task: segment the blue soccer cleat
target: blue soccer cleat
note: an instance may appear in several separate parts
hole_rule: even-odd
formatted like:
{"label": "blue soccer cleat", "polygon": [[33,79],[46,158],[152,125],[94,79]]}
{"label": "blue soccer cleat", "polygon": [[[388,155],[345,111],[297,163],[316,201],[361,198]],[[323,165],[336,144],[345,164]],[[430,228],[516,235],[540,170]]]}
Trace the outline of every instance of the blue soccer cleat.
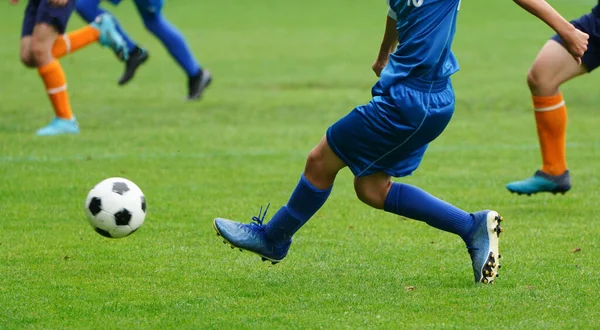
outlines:
{"label": "blue soccer cleat", "polygon": [[549,192],[554,194],[559,193],[565,194],[569,190],[571,189],[570,174],[567,169],[563,174],[556,176],[550,175],[540,170],[538,170],[533,176],[524,180],[509,183],[506,187],[512,193],[531,195],[542,192]]}
{"label": "blue soccer cleat", "polygon": [[491,284],[498,275],[498,271],[500,267],[499,260],[501,257],[498,249],[500,233],[504,231],[499,224],[503,219],[496,211],[481,211],[473,214],[474,216],[475,226],[473,231],[466,240],[468,251],[471,257],[475,283]]}
{"label": "blue soccer cleat", "polygon": [[77,122],[75,118],[69,120],[56,117],[46,126],[38,130],[36,133],[37,136],[50,136],[66,134],[78,134],[80,130]]}
{"label": "blue soccer cleat", "polygon": [[109,47],[121,58],[125,61],[127,61],[129,54],[129,50],[127,49],[127,45],[125,41],[121,35],[117,30],[115,20],[113,16],[107,13],[103,13],[97,17],[91,24],[92,26],[100,31],[99,43],[105,47]]}
{"label": "blue soccer cleat", "polygon": [[251,224],[245,224],[221,218],[215,218],[213,224],[218,236],[222,236],[224,240],[223,243],[229,243],[232,249],[235,248],[252,252],[261,256],[263,261],[269,261],[273,264],[280,262],[287,254],[292,241],[291,239],[280,243],[272,242],[267,239],[265,235],[265,225],[263,225],[263,221],[266,214],[267,210],[262,215],[262,207],[258,216],[253,216]]}

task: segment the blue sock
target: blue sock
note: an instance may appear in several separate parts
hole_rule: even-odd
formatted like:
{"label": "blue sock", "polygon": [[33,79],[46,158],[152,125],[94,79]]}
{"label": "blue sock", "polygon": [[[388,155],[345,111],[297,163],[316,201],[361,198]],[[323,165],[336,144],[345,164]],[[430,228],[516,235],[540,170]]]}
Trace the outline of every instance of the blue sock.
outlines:
{"label": "blue sock", "polygon": [[332,188],[322,190],[315,187],[307,180],[303,174],[299,181],[286,206],[279,209],[266,226],[265,233],[268,239],[275,242],[281,242],[289,239],[318,211],[328,198]]}
{"label": "blue sock", "polygon": [[185,71],[189,77],[197,75],[200,72],[201,68],[199,64],[193,56],[182,34],[160,14],[155,14],[153,15],[143,15],[144,23],[147,29],[153,33],[156,37],[160,39],[171,55]]}
{"label": "blue sock", "polygon": [[399,215],[416,220],[424,221],[431,226],[449,232],[457,234],[462,237],[464,237],[469,234],[473,226],[473,218],[470,214],[458,208],[431,195],[420,188],[406,184],[398,183],[393,183],[385,202],[384,210]]}
{"label": "blue sock", "polygon": [[[77,0],[76,5],[76,9],[79,14],[86,22],[90,23],[98,16],[106,12],[99,5],[100,0]],[[115,19],[117,29],[127,44],[127,48],[130,52],[135,49],[137,45],[125,32],[118,23]]]}

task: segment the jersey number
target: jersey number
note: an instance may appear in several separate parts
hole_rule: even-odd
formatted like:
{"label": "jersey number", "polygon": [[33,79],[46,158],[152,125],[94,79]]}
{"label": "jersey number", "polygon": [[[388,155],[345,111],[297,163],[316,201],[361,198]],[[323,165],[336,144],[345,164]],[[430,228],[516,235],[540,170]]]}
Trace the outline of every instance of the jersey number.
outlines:
{"label": "jersey number", "polygon": [[407,6],[411,6],[411,5],[415,7],[419,7],[423,4],[424,0],[407,0]]}

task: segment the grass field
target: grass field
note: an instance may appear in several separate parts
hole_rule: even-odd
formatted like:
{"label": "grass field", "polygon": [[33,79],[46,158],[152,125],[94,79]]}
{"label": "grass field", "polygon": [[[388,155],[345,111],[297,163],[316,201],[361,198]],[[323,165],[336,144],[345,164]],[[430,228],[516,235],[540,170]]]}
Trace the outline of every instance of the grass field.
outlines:
{"label": "grass field", "polygon": [[[18,63],[19,33],[23,8],[0,3],[0,112],[0,329],[108,329],[145,328],[149,329],[434,328],[521,329],[544,328],[596,328],[600,326],[600,270],[593,264],[600,247],[597,208],[600,178],[596,169],[600,156],[597,76],[585,76],[563,88],[570,110],[568,163],[573,174],[574,189],[565,196],[540,195],[527,198],[510,195],[503,185],[532,174],[541,163],[525,75],[532,60],[552,31],[508,1],[464,1],[454,48],[462,67],[454,79],[458,109],[448,129],[430,148],[418,172],[402,181],[417,185],[469,211],[494,208],[507,218],[501,248],[504,264],[495,286],[474,285],[467,251],[458,237],[366,207],[354,195],[350,171],[342,171],[329,201],[296,236],[288,258],[274,267],[256,256],[231,250],[216,237],[210,221],[217,216],[247,221],[269,202],[273,210],[285,204],[303,169],[305,157],[331,123],[368,99],[371,85],[377,80],[370,70],[380,42],[385,16],[385,1],[304,0],[300,1],[167,1],[166,14],[183,31],[203,65],[212,70],[215,82],[200,103],[184,103],[186,78],[157,41],[145,31],[130,2],[113,11],[133,36],[150,49],[151,59],[131,84],[121,89],[115,84],[122,68],[110,52],[95,45],[61,60],[68,77],[72,103],[83,132],[78,136],[39,138],[33,132],[51,119],[51,110],[36,72],[25,69]],[[105,239],[94,232],[85,219],[83,204],[88,190],[103,178],[122,175],[136,182],[146,193],[149,214],[143,227],[135,235],[119,240]],[[551,1],[571,19],[589,10],[594,1],[563,1]],[[84,25],[75,16],[69,29]]]}

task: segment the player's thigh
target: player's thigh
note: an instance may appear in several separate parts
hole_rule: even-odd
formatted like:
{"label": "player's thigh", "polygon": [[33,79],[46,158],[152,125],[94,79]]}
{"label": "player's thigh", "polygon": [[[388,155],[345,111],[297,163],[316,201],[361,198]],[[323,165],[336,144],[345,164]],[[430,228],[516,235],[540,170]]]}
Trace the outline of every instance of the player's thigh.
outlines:
{"label": "player's thigh", "polygon": [[528,74],[527,80],[531,90],[536,95],[540,96],[556,94],[558,87],[565,82],[573,78],[588,72],[586,65],[579,65],[567,50],[557,41],[550,39],[543,47],[537,56]]}
{"label": "player's thigh", "polygon": [[144,20],[152,19],[161,13],[164,4],[164,0],[136,0],[134,1],[139,13]]}
{"label": "player's thigh", "polygon": [[59,34],[55,26],[51,25],[47,23],[38,23],[34,28],[31,38],[30,46],[31,48],[31,55],[38,66],[48,64],[52,59],[51,50],[54,43]]}

